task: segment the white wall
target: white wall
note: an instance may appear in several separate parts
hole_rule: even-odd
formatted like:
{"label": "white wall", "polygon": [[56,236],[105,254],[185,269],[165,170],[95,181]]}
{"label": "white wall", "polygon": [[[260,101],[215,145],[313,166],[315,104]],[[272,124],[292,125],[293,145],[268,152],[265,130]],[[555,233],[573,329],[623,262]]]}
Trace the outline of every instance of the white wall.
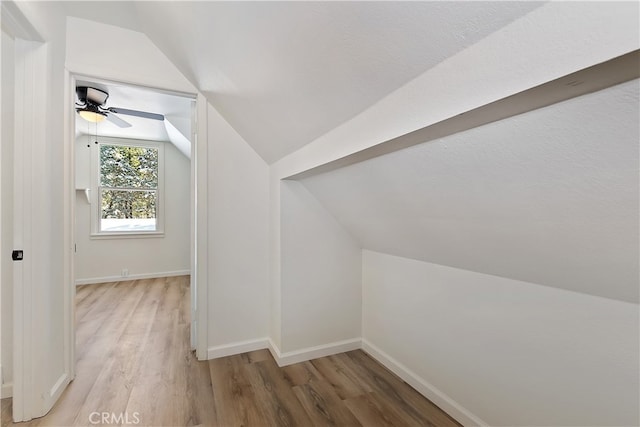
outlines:
{"label": "white wall", "polygon": [[[73,72],[115,81],[190,93],[195,92],[195,88],[157,48],[144,34],[138,32],[96,22],[72,17],[67,17],[66,54],[66,67]],[[89,34],[100,34],[100,37],[88,37]]]}
{"label": "white wall", "polygon": [[361,333],[361,262],[360,247],[339,223],[320,204],[300,182],[281,181],[281,238],[282,244],[281,263],[281,351],[288,352],[360,338]]}
{"label": "white wall", "polygon": [[[87,284],[119,279],[123,269],[128,269],[128,278],[143,277],[158,277],[169,274],[189,274],[190,268],[190,162],[171,142],[164,142],[164,192],[160,195],[164,198],[165,212],[164,236],[148,238],[91,239],[91,205],[87,202],[84,192],[76,191],[76,240],[77,250],[75,258],[76,283]],[[98,146],[92,143],[87,147],[87,136],[81,136],[76,139],[76,171],[80,174],[88,174],[87,164],[91,164],[91,154]],[[100,141],[126,142],[130,140],[101,137]]]}
{"label": "white wall", "polygon": [[0,227],[1,232],[0,249],[2,256],[0,268],[0,313],[0,365],[2,369],[2,398],[9,390],[5,385],[11,384],[13,376],[13,354],[12,350],[13,330],[13,264],[9,255],[13,248],[13,181],[14,99],[14,43],[12,38],[2,31],[2,35],[0,51],[2,55],[1,60],[1,107],[2,114],[1,121],[2,143],[0,147],[1,198]]}
{"label": "white wall", "polygon": [[269,167],[210,104],[208,110],[208,155],[209,241],[209,315],[208,336],[210,349],[245,341],[262,340],[268,336],[269,302],[269,288],[268,284],[269,270],[268,258],[269,218],[268,204],[269,196]]}
{"label": "white wall", "polygon": [[549,2],[434,67],[373,105],[348,121],[271,166],[270,232],[271,236],[271,337],[276,345],[283,346],[280,331],[284,329],[281,303],[285,298],[281,272],[282,254],[287,250],[281,240],[281,196],[280,180],[408,133],[538,85],[629,52],[639,47],[637,18],[639,5],[632,3],[585,3]]}
{"label": "white wall", "polygon": [[640,85],[638,79],[519,115],[302,180],[304,184],[367,249],[458,268],[637,303],[640,255],[638,245],[640,179],[638,166],[639,150]]}
{"label": "white wall", "polygon": [[639,403],[639,326],[638,305],[468,271],[369,251],[363,251],[363,339],[404,366],[488,424],[494,426],[569,425],[638,425]]}

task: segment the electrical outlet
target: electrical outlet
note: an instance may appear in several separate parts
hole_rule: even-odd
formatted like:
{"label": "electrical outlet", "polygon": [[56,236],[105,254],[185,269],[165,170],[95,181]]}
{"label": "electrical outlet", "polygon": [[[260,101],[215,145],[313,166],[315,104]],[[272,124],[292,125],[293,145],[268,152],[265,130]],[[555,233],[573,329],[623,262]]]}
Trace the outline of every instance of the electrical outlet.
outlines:
{"label": "electrical outlet", "polygon": [[122,269],[121,276],[124,277],[128,277],[129,273],[128,269]]}

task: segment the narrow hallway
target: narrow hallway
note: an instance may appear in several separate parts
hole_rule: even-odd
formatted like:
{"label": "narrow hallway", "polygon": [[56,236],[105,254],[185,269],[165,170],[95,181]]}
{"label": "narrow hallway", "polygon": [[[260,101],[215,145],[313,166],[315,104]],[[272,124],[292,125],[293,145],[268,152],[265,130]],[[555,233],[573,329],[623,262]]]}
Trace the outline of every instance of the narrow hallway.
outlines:
{"label": "narrow hallway", "polygon": [[[268,350],[261,350],[199,363],[189,348],[189,276],[174,277],[116,282],[78,287],[76,297],[77,346],[76,377],[48,415],[17,426],[76,426],[101,425],[177,426],[218,425],[228,426],[339,425],[345,426],[406,425],[459,425],[446,414],[360,350],[279,368]],[[2,401],[2,427],[10,425],[10,398]]]}

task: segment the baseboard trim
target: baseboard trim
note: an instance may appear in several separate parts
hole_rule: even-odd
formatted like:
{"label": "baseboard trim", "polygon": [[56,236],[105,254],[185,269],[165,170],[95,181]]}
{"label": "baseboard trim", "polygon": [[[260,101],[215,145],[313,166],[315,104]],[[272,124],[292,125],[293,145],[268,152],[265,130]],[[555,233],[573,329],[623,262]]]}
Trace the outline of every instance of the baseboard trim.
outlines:
{"label": "baseboard trim", "polygon": [[476,426],[485,427],[490,425],[485,422],[427,381],[416,374],[404,365],[365,339],[362,339],[362,350],[366,352],[384,366],[393,372],[428,399],[438,406],[449,415],[465,426]]}
{"label": "baseboard trim", "polygon": [[248,340],[212,347],[207,350],[207,358],[212,359],[229,356],[262,349],[268,349],[277,363],[280,367],[354,350],[361,349],[398,376],[456,420],[467,427],[474,426],[485,427],[489,425],[437,388],[367,340],[358,338],[331,343],[283,353],[275,343],[269,338],[260,338],[262,339]]}
{"label": "baseboard trim", "polygon": [[140,274],[133,274],[125,277],[119,276],[113,276],[99,277],[84,279],[79,279],[75,281],[76,286],[81,285],[95,284],[113,282],[134,280],[156,278],[169,277],[187,275],[191,274],[191,270],[181,270],[177,271],[173,271],[152,273]]}
{"label": "baseboard trim", "polygon": [[12,391],[13,393],[13,384],[11,383],[5,383],[7,384],[2,384],[0,391],[0,398],[4,399],[5,398],[9,398],[13,396]]}
{"label": "baseboard trim", "polygon": [[361,338],[354,338],[356,339],[345,340],[298,350],[282,353],[272,340],[268,339],[268,347],[277,364],[281,367],[310,360],[322,357],[330,356],[336,354],[359,349],[361,348]]}
{"label": "baseboard trim", "polygon": [[242,341],[208,348],[207,355],[207,359],[212,359],[234,355],[252,351],[264,349],[268,348],[268,338],[264,338],[260,339]]}

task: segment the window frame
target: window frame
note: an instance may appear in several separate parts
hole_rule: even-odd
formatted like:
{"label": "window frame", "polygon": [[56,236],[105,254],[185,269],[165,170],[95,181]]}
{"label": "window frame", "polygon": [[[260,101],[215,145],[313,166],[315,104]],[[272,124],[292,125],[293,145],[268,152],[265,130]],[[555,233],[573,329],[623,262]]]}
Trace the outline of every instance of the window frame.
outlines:
{"label": "window frame", "polygon": [[[164,168],[164,144],[160,142],[144,140],[136,140],[116,138],[99,137],[95,144],[92,144],[91,171],[91,202],[94,206],[91,210],[91,228],[90,239],[97,239],[145,238],[154,238],[164,237],[165,233],[164,208],[165,191],[164,178],[165,173]],[[150,231],[143,231],[139,230],[131,231],[101,231],[100,224],[102,211],[101,192],[103,188],[100,184],[100,149],[102,145],[150,148],[158,150],[158,184],[156,190],[156,230]],[[123,188],[125,190],[148,191],[151,189],[137,188]],[[110,189],[117,190],[122,189],[118,187],[104,187]]]}

